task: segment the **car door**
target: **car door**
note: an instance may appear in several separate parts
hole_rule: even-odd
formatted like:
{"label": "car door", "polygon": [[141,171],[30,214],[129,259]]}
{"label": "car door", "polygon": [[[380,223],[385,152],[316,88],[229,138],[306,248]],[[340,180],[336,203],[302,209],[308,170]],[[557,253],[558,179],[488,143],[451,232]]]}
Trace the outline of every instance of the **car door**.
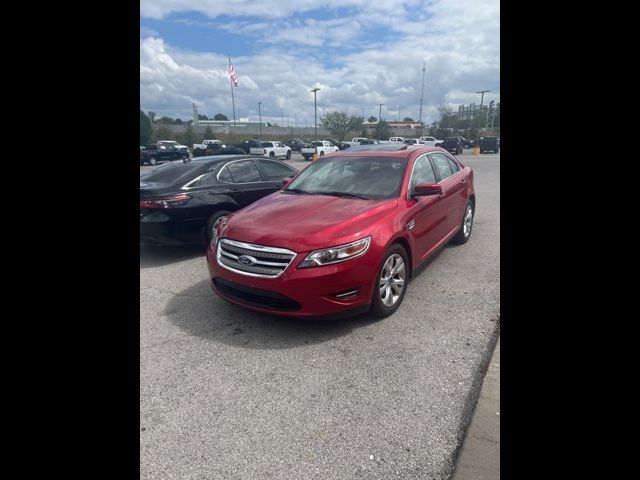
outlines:
{"label": "car door", "polygon": [[466,205],[466,180],[458,164],[449,156],[442,153],[431,153],[430,156],[438,181],[442,188],[442,201],[445,206],[446,212],[446,222],[444,222],[445,227],[441,232],[443,237],[450,233],[459,226],[461,221],[463,212]]}
{"label": "car door", "polygon": [[233,185],[229,194],[234,198],[239,206],[243,207],[250,204],[274,191],[279,187],[274,187],[274,181],[265,181],[257,167],[253,159],[240,160],[232,161],[226,164],[217,177],[222,183],[232,183]]}
{"label": "car door", "polygon": [[413,189],[418,183],[437,183],[437,179],[431,162],[426,154],[415,159],[407,191],[407,205],[408,209],[405,221],[405,227],[414,244],[417,253],[415,263],[418,264],[432,252],[442,238],[443,225],[446,221],[447,214],[446,207],[439,195],[412,197]]}

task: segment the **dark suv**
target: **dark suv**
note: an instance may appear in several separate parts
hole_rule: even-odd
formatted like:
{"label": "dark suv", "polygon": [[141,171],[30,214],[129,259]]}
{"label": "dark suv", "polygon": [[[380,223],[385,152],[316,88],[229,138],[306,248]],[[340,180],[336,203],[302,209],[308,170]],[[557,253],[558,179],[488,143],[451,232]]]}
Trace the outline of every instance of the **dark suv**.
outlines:
{"label": "dark suv", "polygon": [[500,149],[498,138],[494,136],[490,136],[488,137],[484,137],[480,138],[479,143],[480,153],[483,153],[489,151],[496,153],[499,153],[499,147]]}
{"label": "dark suv", "polygon": [[292,139],[284,142],[283,143],[291,148],[291,150],[296,152],[300,152],[301,148],[304,147],[305,143],[301,140],[296,139]]}
{"label": "dark suv", "polygon": [[462,154],[464,147],[463,142],[461,137],[447,137],[439,146],[444,149],[451,153],[456,154]]}

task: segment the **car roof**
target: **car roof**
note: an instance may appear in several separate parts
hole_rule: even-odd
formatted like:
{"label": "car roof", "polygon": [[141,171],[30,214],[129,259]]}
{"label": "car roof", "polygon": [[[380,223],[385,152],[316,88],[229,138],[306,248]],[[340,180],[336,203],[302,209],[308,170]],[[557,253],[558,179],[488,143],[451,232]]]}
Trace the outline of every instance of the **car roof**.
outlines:
{"label": "car roof", "polygon": [[431,152],[441,152],[444,150],[439,147],[430,146],[419,144],[412,145],[404,144],[399,145],[387,144],[374,144],[370,145],[355,146],[345,150],[331,154],[331,157],[339,156],[347,156],[351,157],[358,156],[393,157],[394,158],[407,158],[415,152],[419,152],[419,154]]}

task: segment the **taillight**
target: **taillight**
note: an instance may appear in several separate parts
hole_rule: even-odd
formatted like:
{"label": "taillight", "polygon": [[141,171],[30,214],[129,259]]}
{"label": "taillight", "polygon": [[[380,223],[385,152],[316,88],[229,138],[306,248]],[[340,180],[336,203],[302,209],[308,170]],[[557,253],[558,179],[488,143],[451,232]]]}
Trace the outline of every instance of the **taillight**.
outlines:
{"label": "taillight", "polygon": [[189,195],[185,194],[178,194],[176,195],[166,196],[147,199],[140,201],[140,208],[154,209],[161,208],[170,208],[182,204],[193,198]]}

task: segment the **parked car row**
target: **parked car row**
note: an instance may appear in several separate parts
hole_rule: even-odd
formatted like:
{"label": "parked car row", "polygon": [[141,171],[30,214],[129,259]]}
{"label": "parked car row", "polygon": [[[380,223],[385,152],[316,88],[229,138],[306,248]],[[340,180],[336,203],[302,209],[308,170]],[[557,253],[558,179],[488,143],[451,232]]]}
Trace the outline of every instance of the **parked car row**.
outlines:
{"label": "parked car row", "polygon": [[[157,245],[203,241],[207,246],[207,262],[212,290],[225,300],[260,312],[297,317],[341,317],[369,311],[381,318],[393,314],[401,304],[414,271],[449,241],[464,243],[470,238],[476,204],[472,170],[441,148],[420,145],[410,148],[403,144],[361,144],[344,151],[332,150],[300,172],[277,159],[245,154],[222,157],[207,157],[158,167],[140,176],[140,241]],[[315,148],[326,148],[330,142],[323,140]]]}

